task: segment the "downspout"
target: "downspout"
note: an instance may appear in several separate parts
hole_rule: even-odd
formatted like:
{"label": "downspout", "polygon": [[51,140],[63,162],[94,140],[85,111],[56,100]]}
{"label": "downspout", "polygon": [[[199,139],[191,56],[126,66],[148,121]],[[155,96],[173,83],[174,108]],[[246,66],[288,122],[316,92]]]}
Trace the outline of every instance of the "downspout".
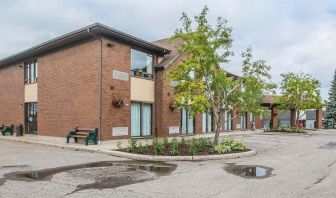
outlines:
{"label": "downspout", "polygon": [[89,30],[91,29],[89,28],[88,27],[87,31],[89,34],[100,41],[100,61],[99,78],[100,78],[99,81],[99,134],[98,138],[99,138],[98,142],[99,146],[101,144],[102,122],[102,73],[103,57],[102,50],[103,52],[102,45],[102,41],[101,37],[98,36]]}

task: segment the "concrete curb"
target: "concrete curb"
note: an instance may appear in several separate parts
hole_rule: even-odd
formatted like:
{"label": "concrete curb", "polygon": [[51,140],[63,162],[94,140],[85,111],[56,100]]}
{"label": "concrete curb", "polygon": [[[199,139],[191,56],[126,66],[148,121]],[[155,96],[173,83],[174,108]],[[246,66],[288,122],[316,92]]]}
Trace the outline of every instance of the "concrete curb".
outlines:
{"label": "concrete curb", "polygon": [[136,160],[153,161],[161,162],[174,161],[191,161],[210,160],[231,159],[246,157],[252,156],[257,154],[256,150],[251,150],[246,152],[238,153],[227,154],[217,155],[208,155],[200,156],[202,155],[196,156],[156,156],[139,154],[135,154],[118,151],[112,150],[102,150],[104,151],[100,151],[100,152],[114,156]]}
{"label": "concrete curb", "polygon": [[148,161],[164,162],[171,161],[190,161],[209,160],[232,159],[252,156],[257,154],[256,150],[252,150],[245,152],[240,153],[224,154],[219,155],[189,156],[159,156],[151,155],[135,154],[118,151],[114,150],[110,150],[102,148],[101,149],[97,148],[87,147],[78,147],[78,145],[74,146],[71,145],[55,144],[39,142],[27,140],[8,138],[0,138],[0,140],[17,142],[51,147],[76,151],[81,151],[86,152],[107,154],[112,156],[135,160]]}
{"label": "concrete curb", "polygon": [[92,152],[99,152],[99,149],[86,148],[76,147],[69,145],[62,145],[46,143],[31,141],[27,140],[9,139],[1,138],[0,141],[2,140],[5,141],[9,141],[23,143],[36,145],[40,145],[44,146],[57,148],[70,150],[77,151]]}

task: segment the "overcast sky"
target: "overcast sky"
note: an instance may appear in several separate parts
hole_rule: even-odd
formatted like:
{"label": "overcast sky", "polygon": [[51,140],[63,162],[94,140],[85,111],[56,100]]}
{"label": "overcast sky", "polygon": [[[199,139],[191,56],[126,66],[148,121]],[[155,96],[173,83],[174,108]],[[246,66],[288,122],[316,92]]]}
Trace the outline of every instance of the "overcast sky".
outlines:
{"label": "overcast sky", "polygon": [[101,23],[149,41],[156,40],[170,36],[181,24],[179,19],[183,10],[192,16],[200,11],[205,4],[210,8],[209,19],[213,23],[218,16],[226,18],[233,29],[234,49],[236,55],[229,64],[224,66],[228,71],[240,74],[241,63],[240,52],[251,46],[257,59],[264,59],[272,68],[273,82],[279,82],[281,73],[292,71],[309,73],[320,80],[322,84],[322,96],[326,100],[330,83],[335,69],[336,57],[336,1],[327,0],[319,1],[308,0],[304,1],[296,0],[220,0],[206,1],[196,0],[192,1],[182,0],[143,0],[139,1],[131,0],[61,0],[57,1],[47,0],[1,0],[0,9],[0,59],[53,38],[96,22]]}

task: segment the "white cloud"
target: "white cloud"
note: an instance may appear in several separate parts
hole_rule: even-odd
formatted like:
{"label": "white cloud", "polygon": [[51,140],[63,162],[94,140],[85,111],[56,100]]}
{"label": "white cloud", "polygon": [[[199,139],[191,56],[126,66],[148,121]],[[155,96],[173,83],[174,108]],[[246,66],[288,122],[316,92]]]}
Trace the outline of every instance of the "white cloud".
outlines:
{"label": "white cloud", "polygon": [[297,72],[301,70],[310,73],[322,82],[322,94],[326,99],[328,87],[335,68],[336,57],[334,53],[336,49],[336,2],[330,0],[320,1],[314,1],[300,0],[296,1],[288,0],[279,1],[273,0],[235,0],[186,1],[174,0],[169,1],[147,0],[140,1],[128,0],[119,1],[101,0],[75,0],[71,1],[65,0],[54,1],[36,0],[28,0],[12,1],[8,0],[1,3],[0,10],[0,23],[2,31],[0,33],[0,57],[4,57],[60,35],[95,22],[99,22],[147,40],[154,40],[170,36],[180,24],[179,19],[181,12],[185,11],[192,16],[200,11],[203,5],[207,4],[210,9],[209,19],[214,22],[218,15],[227,19],[233,28],[234,48],[236,55],[226,67],[230,71],[239,73],[241,60],[239,56],[242,50],[252,46],[256,58],[264,59],[273,67],[272,72],[275,81],[279,81],[281,73],[292,71]]}

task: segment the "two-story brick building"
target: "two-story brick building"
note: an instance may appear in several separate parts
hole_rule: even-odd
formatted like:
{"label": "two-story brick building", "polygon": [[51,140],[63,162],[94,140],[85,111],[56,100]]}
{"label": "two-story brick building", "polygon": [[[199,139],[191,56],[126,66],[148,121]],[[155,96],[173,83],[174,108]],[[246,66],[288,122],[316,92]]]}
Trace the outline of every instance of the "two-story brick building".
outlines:
{"label": "two-story brick building", "polygon": [[[162,40],[151,43],[103,25],[96,23],[54,39],[4,59],[0,60],[0,124],[23,124],[24,133],[51,136],[64,137],[67,131],[77,126],[82,127],[95,127],[99,129],[99,140],[105,140],[136,137],[147,137],[189,135],[211,132],[213,123],[211,113],[200,114],[193,118],[189,117],[187,112],[183,109],[173,110],[169,107],[173,99],[173,84],[163,76],[170,65],[182,60],[183,56],[176,51],[175,46],[179,42],[168,42],[168,40]],[[225,130],[249,129],[254,119],[257,128],[261,128],[261,121],[247,112],[246,115],[240,116],[225,125]],[[231,117],[235,114],[234,110],[226,115]],[[121,103],[112,105],[113,100]]]}

